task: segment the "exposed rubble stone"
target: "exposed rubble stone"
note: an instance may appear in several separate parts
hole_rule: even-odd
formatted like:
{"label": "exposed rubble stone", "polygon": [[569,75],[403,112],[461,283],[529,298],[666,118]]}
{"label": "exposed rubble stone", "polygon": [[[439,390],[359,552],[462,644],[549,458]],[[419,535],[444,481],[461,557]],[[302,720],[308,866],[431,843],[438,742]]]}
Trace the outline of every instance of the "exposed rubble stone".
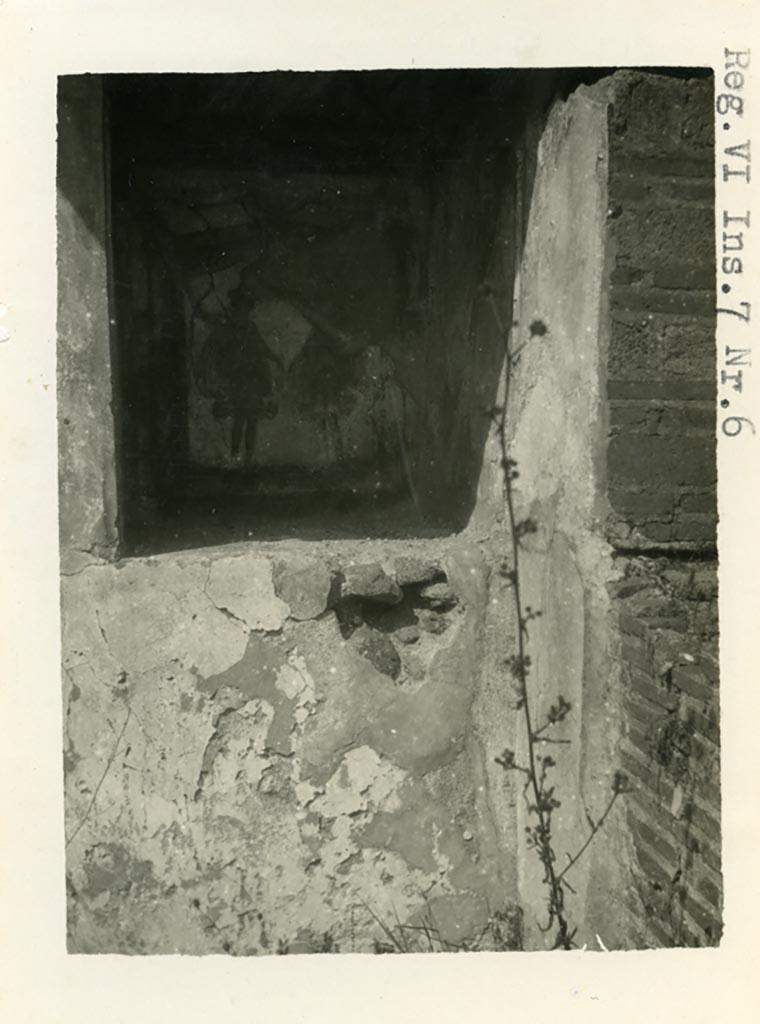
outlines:
{"label": "exposed rubble stone", "polygon": [[435,634],[443,633],[447,629],[449,624],[446,619],[435,610],[422,610],[419,614],[419,622],[420,626],[424,631]]}
{"label": "exposed rubble stone", "polygon": [[377,670],[394,679],[398,677],[401,667],[401,661],[398,653],[389,637],[385,634],[365,624],[358,629],[352,634],[351,641],[359,652],[372,663]]}
{"label": "exposed rubble stone", "polygon": [[414,625],[413,625],[403,627],[396,631],[395,635],[399,641],[405,644],[412,644],[417,642],[421,635],[419,626]]}
{"label": "exposed rubble stone", "polygon": [[396,559],[393,564],[396,581],[402,586],[432,582],[442,575],[441,567],[437,562],[414,556],[404,556]]}
{"label": "exposed rubble stone", "polygon": [[379,563],[368,563],[348,566],[344,569],[344,578],[341,591],[343,597],[354,597],[394,606],[402,600],[403,595],[400,587],[383,569]]}
{"label": "exposed rubble stone", "polygon": [[420,591],[421,596],[429,602],[430,606],[434,609],[443,609],[451,607],[457,604],[458,600],[455,593],[447,583],[443,582],[429,584]]}
{"label": "exposed rubble stone", "polygon": [[299,563],[281,563],[273,575],[276,595],[289,606],[291,618],[301,621],[314,619],[326,610],[331,586],[331,577],[325,566],[316,562],[303,562]]}

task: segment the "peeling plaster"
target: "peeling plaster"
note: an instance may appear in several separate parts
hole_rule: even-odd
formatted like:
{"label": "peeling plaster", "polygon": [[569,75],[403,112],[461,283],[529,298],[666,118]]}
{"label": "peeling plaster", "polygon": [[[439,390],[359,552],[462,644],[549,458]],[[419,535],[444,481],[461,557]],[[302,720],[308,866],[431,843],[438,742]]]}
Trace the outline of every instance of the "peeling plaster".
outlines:
{"label": "peeling plaster", "polygon": [[252,630],[275,631],[280,630],[289,613],[288,605],[275,594],[272,575],[272,565],[266,558],[237,557],[221,558],[212,562],[205,591],[217,608],[226,610]]}
{"label": "peeling plaster", "polygon": [[[271,559],[246,555],[187,555],[90,566],[63,581],[67,770],[67,835],[77,832],[67,851],[73,903],[70,912],[70,948],[165,950],[162,937],[173,933],[181,951],[265,951],[302,933],[336,932],[350,948],[364,948],[377,925],[365,906],[391,918],[411,915],[424,893],[474,894],[483,888],[476,843],[462,840],[462,826],[425,785],[427,773],[469,773],[470,709],[477,680],[478,640],[487,599],[487,575],[478,549],[458,549],[445,570],[462,603],[445,634],[429,635],[418,688],[401,687],[375,668],[343,639],[335,614],[319,612],[316,619],[294,619],[274,590]],[[117,862],[145,865],[140,890],[100,884],[107,875],[87,870],[96,848],[119,850]],[[291,560],[280,559],[280,582]]]}

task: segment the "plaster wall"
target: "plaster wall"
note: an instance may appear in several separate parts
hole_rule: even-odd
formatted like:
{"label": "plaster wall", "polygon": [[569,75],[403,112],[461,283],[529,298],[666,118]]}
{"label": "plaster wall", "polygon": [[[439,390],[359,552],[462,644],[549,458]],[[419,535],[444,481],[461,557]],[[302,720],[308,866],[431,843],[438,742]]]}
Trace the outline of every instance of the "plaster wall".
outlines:
{"label": "plaster wall", "polygon": [[60,130],[72,142],[58,151],[58,252],[71,254],[59,263],[58,298],[58,328],[60,349],[67,357],[58,361],[57,384],[59,407],[59,508],[61,551],[88,551],[102,556],[114,549],[116,540],[116,498],[114,433],[109,390],[101,385],[111,377],[108,277],[105,245],[106,225],[102,95],[97,75],[88,81],[70,78],[59,92]]}
{"label": "plaster wall", "polygon": [[[550,733],[560,744],[537,744],[538,757],[551,755],[557,766],[552,771],[561,805],[554,815],[553,834],[561,868],[588,832],[587,813],[598,818],[609,800],[619,726],[611,654],[610,611],[606,585],[615,574],[611,549],[600,533],[600,513],[604,500],[605,393],[607,330],[607,79],[593,87],[583,87],[552,106],[537,148],[535,180],[527,214],[526,239],[519,276],[514,348],[523,347],[508,403],[511,453],[518,463],[516,490],[519,517],[536,523],[522,541],[521,572],[524,605],[542,613],[530,626],[530,685],[534,695],[534,723],[542,723],[550,706],[562,695],[572,707],[567,720]],[[616,914],[603,906],[603,894],[615,889],[615,863],[601,840],[567,877],[576,894],[567,896],[573,922],[583,922],[576,941],[594,943],[594,927],[613,946],[621,940]],[[529,949],[553,940],[552,932],[542,935],[536,924],[547,920],[541,865],[522,839],[528,819],[524,799],[517,802],[521,897],[526,907],[526,939]],[[596,914],[588,914],[588,905],[596,902]],[[524,739],[517,758],[525,758]]]}
{"label": "plaster wall", "polygon": [[[430,912],[446,942],[471,940],[505,904],[505,878],[483,782],[483,752],[472,724],[487,601],[488,569],[479,545],[458,541],[432,551],[361,545],[352,550],[293,544],[268,550],[216,550],[88,567],[63,580],[66,725],[66,819],[70,950],[150,953],[230,951],[240,953],[317,950],[326,932],[343,951],[370,951],[383,936],[377,918],[390,925]],[[437,612],[423,594],[444,572],[451,603]],[[351,634],[341,629],[341,601],[352,619],[369,619]]]}
{"label": "plaster wall", "polygon": [[[421,499],[434,505],[436,474],[463,472],[445,458],[485,450],[480,526],[436,539],[254,543],[116,560],[91,547],[89,523],[104,528],[103,480],[114,489],[114,423],[108,395],[106,256],[102,240],[80,245],[79,233],[62,234],[60,416],[76,432],[78,456],[89,473],[61,509],[64,726],[69,949],[73,952],[151,953],[373,951],[387,939],[383,926],[428,921],[444,942],[489,944],[489,922],[515,905],[513,800],[492,763],[510,723],[495,670],[511,635],[508,598],[491,577],[505,542],[494,485],[494,439],[487,436],[489,395],[497,386],[501,335],[473,309],[479,281],[488,268],[503,272],[504,260],[469,259],[458,274],[460,253],[487,239],[476,216],[455,209],[455,190],[464,186],[466,203],[478,198],[478,176],[465,166],[454,169],[438,203],[438,238],[445,246],[422,365],[409,378],[428,402],[437,381],[458,413],[454,432],[439,437],[434,422],[421,423],[438,455],[434,467],[420,465]],[[62,161],[77,159],[80,179],[61,183],[100,204],[97,225],[104,226],[101,162],[84,159],[101,107],[98,81],[72,85],[64,99],[72,122],[61,126]],[[92,392],[99,386],[97,410],[67,383],[68,363],[81,359]],[[69,333],[90,308],[99,313],[81,357],[70,348]],[[473,391],[466,386],[486,364],[495,375]],[[499,246],[510,240],[508,214],[496,219]],[[465,470],[478,491],[479,460]],[[62,461],[62,479],[68,484],[69,454]],[[458,282],[447,294],[443,272]]]}

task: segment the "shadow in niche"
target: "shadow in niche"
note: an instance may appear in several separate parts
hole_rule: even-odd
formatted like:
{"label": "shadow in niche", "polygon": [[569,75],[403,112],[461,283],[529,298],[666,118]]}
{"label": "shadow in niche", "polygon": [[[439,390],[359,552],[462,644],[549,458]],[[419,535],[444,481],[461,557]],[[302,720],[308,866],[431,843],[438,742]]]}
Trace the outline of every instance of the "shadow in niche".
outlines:
{"label": "shadow in niche", "polygon": [[512,282],[525,228],[517,207],[527,208],[533,170],[517,158],[524,121],[544,106],[552,88],[551,73],[483,70],[105,76],[111,175],[112,264],[115,341],[114,407],[117,424],[121,551],[132,554],[255,538],[436,536],[461,530],[472,513],[503,356],[503,342],[484,294],[494,286],[504,322],[509,322]]}

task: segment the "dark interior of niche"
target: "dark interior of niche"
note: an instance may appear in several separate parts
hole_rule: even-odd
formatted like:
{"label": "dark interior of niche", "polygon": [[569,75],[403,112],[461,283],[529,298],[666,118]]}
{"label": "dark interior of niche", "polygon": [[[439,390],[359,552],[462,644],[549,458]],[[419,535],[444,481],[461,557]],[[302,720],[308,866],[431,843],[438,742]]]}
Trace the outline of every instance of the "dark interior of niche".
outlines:
{"label": "dark interior of niche", "polygon": [[509,220],[514,188],[516,138],[528,95],[521,72],[484,70],[107,76],[113,353],[121,549],[130,554],[251,538],[434,536],[462,529],[472,511],[502,355],[502,340],[481,298],[496,258],[502,287],[511,280]]}

